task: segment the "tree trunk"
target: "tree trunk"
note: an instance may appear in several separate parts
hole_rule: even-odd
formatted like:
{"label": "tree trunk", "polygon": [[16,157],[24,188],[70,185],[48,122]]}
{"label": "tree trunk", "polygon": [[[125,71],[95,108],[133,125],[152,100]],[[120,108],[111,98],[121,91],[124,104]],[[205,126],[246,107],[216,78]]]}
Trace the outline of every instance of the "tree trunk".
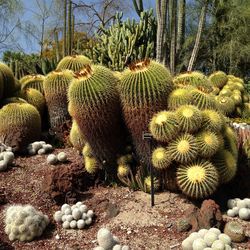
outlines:
{"label": "tree trunk", "polygon": [[194,63],[197,57],[200,43],[201,37],[202,32],[204,27],[207,7],[208,3],[208,0],[205,0],[204,4],[201,10],[201,13],[199,21],[197,33],[195,43],[191,56],[188,67],[187,71],[192,71]]}
{"label": "tree trunk", "polygon": [[178,19],[177,36],[177,40],[176,49],[177,53],[179,52],[184,42],[185,32],[185,10],[186,0],[179,0],[178,9]]}
{"label": "tree trunk", "polygon": [[44,39],[45,25],[45,20],[43,17],[42,22],[42,29],[41,34],[40,49],[40,58],[42,58],[43,50],[44,43]]}
{"label": "tree trunk", "polygon": [[136,12],[140,18],[141,12],[145,11],[144,10],[143,3],[143,0],[133,0],[133,4],[135,8]]}
{"label": "tree trunk", "polygon": [[173,75],[174,75],[175,71],[175,67],[176,51],[176,16],[177,4],[177,0],[171,0],[172,3],[170,4],[172,5],[171,12],[171,19],[170,17],[171,23],[171,34],[170,51],[170,70]]}
{"label": "tree trunk", "polygon": [[63,56],[65,57],[67,54],[67,0],[64,0],[64,22],[63,37],[64,37],[63,40],[64,38],[63,45]]}
{"label": "tree trunk", "polygon": [[76,15],[72,14],[72,32],[71,37],[72,35],[71,44],[71,49],[73,52],[74,48],[74,40],[75,26],[75,16]]}
{"label": "tree trunk", "polygon": [[68,55],[71,55],[72,51],[72,2],[73,1],[69,0],[68,9],[68,33],[67,31],[68,39]]}
{"label": "tree trunk", "polygon": [[156,0],[156,5],[157,23],[157,38],[156,55],[156,60],[162,63],[165,61],[164,58],[167,55],[163,52],[165,52],[166,46],[164,46],[165,37],[166,33],[166,23],[167,5],[167,1],[165,0]]}
{"label": "tree trunk", "polygon": [[231,38],[230,44],[229,59],[229,74],[233,74],[233,41]]}

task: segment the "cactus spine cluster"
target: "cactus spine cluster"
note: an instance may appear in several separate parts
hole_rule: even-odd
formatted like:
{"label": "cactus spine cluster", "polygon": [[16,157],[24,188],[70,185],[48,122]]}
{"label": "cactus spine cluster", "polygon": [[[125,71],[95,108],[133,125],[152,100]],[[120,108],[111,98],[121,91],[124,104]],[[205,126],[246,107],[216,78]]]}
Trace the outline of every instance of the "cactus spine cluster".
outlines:
{"label": "cactus spine cluster", "polygon": [[44,94],[43,82],[45,77],[42,75],[32,75],[29,77],[24,77],[26,78],[21,81],[21,89],[24,90],[30,88],[31,88],[35,89],[39,91],[43,94]]}

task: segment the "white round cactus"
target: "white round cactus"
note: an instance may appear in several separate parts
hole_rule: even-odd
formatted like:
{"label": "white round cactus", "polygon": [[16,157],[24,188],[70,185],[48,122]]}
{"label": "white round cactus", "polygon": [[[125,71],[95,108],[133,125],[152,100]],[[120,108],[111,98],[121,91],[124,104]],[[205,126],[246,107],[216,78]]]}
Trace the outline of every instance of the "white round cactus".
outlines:
{"label": "white round cactus", "polygon": [[8,166],[12,164],[14,160],[14,153],[10,151],[11,152],[7,151],[3,151],[5,152],[1,152],[0,155],[0,172],[3,171],[5,171],[6,170]]}
{"label": "white round cactus", "polygon": [[26,241],[30,241],[34,239],[36,237],[40,237],[45,229],[49,223],[49,221],[48,216],[44,215],[33,207],[29,205],[23,206],[17,205],[15,205],[10,207],[6,210],[5,223],[5,231],[11,241],[15,240]]}
{"label": "white round cactus", "polygon": [[240,208],[239,211],[239,215],[240,219],[245,220],[249,220],[250,218],[250,210],[247,208]]}
{"label": "white round cactus", "polygon": [[242,208],[246,208],[247,206],[245,201],[243,200],[238,200],[237,202],[237,206],[240,210]]}
{"label": "white round cactus", "polygon": [[193,250],[203,250],[206,246],[207,248],[207,245],[205,241],[203,239],[199,238],[197,239],[195,239],[192,246],[193,248]]}
{"label": "white round cactus", "polygon": [[53,165],[57,163],[57,159],[56,155],[53,154],[49,154],[47,158],[47,163]]}
{"label": "white round cactus", "polygon": [[81,211],[77,208],[74,208],[72,211],[72,215],[75,220],[79,220],[82,216],[82,215]]}
{"label": "white round cactus", "polygon": [[237,207],[233,207],[232,211],[233,210],[236,216],[237,215],[238,215],[239,212],[239,208]]}
{"label": "white round cactus", "polygon": [[42,148],[38,150],[37,153],[39,155],[41,155],[46,154],[46,150],[43,148]]}
{"label": "white round cactus", "polygon": [[67,161],[67,157],[66,153],[62,152],[60,152],[57,156],[57,160],[61,162],[66,162]]}
{"label": "white round cactus", "polygon": [[69,229],[70,227],[70,222],[66,221],[64,221],[62,225],[63,228],[65,229]]}
{"label": "white round cactus", "polygon": [[212,245],[212,249],[217,250],[224,250],[225,249],[225,245],[223,241],[219,240],[218,240],[214,241],[214,243]]}
{"label": "white round cactus", "polygon": [[231,245],[231,239],[227,234],[221,233],[223,234],[220,234],[218,238],[220,239],[218,240],[222,240],[220,241],[224,242],[224,244]]}
{"label": "white round cactus", "polygon": [[250,198],[245,198],[244,201],[247,207],[250,208]]}
{"label": "white round cactus", "polygon": [[62,222],[62,218],[63,214],[62,211],[56,211],[54,215],[54,220],[57,222]]}
{"label": "white round cactus", "polygon": [[81,219],[77,221],[77,228],[79,229],[83,229],[85,227],[85,223],[83,219]]}
{"label": "white round cactus", "polygon": [[70,223],[70,228],[75,229],[77,226],[77,221],[76,220],[72,220]]}
{"label": "white round cactus", "polygon": [[213,242],[218,239],[218,235],[216,233],[209,231],[209,233],[208,231],[206,235],[205,233],[204,240],[209,247],[212,246]]}
{"label": "white round cactus", "polygon": [[230,217],[235,217],[236,215],[233,209],[228,209],[227,211],[227,215]]}
{"label": "white round cactus", "polygon": [[215,235],[216,233],[218,237],[221,233],[221,231],[217,228],[211,228],[207,231],[215,233]]}
{"label": "white round cactus", "polygon": [[205,238],[204,237],[208,231],[207,229],[200,229],[198,232],[198,233],[201,238]]}
{"label": "white round cactus", "polygon": [[112,249],[113,246],[117,244],[116,243],[113,237],[113,236],[110,231],[106,228],[102,228],[98,231],[97,236],[97,241],[99,245],[100,246],[104,248],[105,249]]}
{"label": "white round cactus", "polygon": [[8,166],[7,162],[3,161],[5,160],[0,160],[0,172],[3,171],[5,171],[6,170]]}
{"label": "white round cactus", "polygon": [[182,245],[181,245],[183,250],[193,250],[192,243],[193,245],[193,240],[188,237],[189,238],[187,238],[182,241]]}

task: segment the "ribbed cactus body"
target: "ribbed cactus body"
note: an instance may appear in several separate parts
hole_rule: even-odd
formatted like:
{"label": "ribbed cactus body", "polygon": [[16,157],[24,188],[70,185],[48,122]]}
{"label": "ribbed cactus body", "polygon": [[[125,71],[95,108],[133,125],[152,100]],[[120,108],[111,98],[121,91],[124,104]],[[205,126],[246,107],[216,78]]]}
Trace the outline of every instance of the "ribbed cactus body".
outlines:
{"label": "ribbed cactus body", "polygon": [[85,142],[84,136],[82,134],[75,120],[73,118],[72,126],[70,132],[70,138],[69,136],[70,141],[74,148],[75,148],[80,152],[81,152],[84,146]]}
{"label": "ribbed cactus body", "polygon": [[189,164],[179,166],[177,170],[177,181],[180,188],[182,192],[189,196],[189,197],[199,199],[204,198],[214,193],[219,183],[219,177],[216,169],[211,162],[203,160],[197,160]]}
{"label": "ribbed cactus body", "polygon": [[50,125],[52,129],[54,129],[58,128],[66,122],[70,117],[68,111],[68,104],[67,95],[70,82],[73,80],[73,72],[69,70],[57,70],[59,71],[54,71],[50,73],[45,77],[44,82],[44,92],[48,108],[49,114]]}
{"label": "ribbed cactus body", "polygon": [[9,97],[11,98],[6,98],[0,101],[0,108],[1,108],[5,105],[12,103],[27,103],[27,101],[21,98],[17,97]]}
{"label": "ribbed cactus body", "polygon": [[76,79],[73,80],[70,85],[68,94],[69,100],[69,110],[70,114],[76,121],[82,133],[88,142],[92,149],[95,157],[97,159],[101,162],[105,162],[111,166],[116,162],[116,155],[122,151],[125,147],[125,134],[119,97],[118,93],[115,87],[117,80],[109,69],[101,66],[88,66],[79,72]]}
{"label": "ribbed cactus body", "polygon": [[213,73],[209,76],[209,80],[213,83],[212,84],[215,86],[219,88],[222,88],[227,82],[228,78],[226,74],[225,73],[221,71],[218,71]]}
{"label": "ribbed cactus body", "polygon": [[27,88],[19,92],[19,97],[25,100],[30,104],[37,108],[41,116],[41,118],[44,112],[45,106],[46,104],[45,99],[41,92],[35,89],[31,88]]}
{"label": "ribbed cactus body", "polygon": [[67,70],[65,69],[71,70],[75,72],[79,71],[85,66],[91,63],[91,61],[88,57],[81,55],[74,55],[72,56],[67,56],[61,59],[57,66],[57,70]]}
{"label": "ribbed cactus body", "polygon": [[24,148],[30,143],[40,139],[41,133],[41,119],[39,113],[35,107],[27,103],[12,103],[4,106],[0,111],[0,141],[3,141],[6,145],[10,146],[17,151],[21,151],[26,149]]}
{"label": "ribbed cactus body", "polygon": [[10,68],[5,64],[0,62],[0,98],[1,100],[1,96],[6,98],[7,97],[11,97],[15,91],[16,87],[14,75]]}
{"label": "ribbed cactus body", "polygon": [[149,123],[155,113],[156,113],[167,108],[167,98],[173,87],[171,75],[167,69],[162,65],[154,61],[146,60],[131,65],[130,68],[124,71],[119,86],[120,95],[126,124],[132,136],[136,151],[140,159],[147,163],[151,163],[151,155],[148,146],[148,142],[143,139],[143,132],[147,132],[149,128]]}
{"label": "ribbed cactus body", "polygon": [[45,77],[42,75],[31,75],[29,78],[28,76],[23,80],[21,82],[21,89],[24,90],[28,88],[32,88],[37,90],[41,92],[43,94],[44,94],[43,83]]}

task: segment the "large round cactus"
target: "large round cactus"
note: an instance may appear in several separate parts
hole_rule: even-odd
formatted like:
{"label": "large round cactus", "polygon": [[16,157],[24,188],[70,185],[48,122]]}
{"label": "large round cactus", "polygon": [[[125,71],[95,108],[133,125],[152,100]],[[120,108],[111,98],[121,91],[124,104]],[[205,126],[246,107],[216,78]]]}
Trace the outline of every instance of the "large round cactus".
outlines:
{"label": "large round cactus", "polygon": [[172,78],[168,70],[163,65],[151,60],[146,60],[132,64],[127,70],[126,69],[123,73],[120,84],[118,85],[123,108],[123,112],[126,124],[132,136],[136,151],[140,159],[146,163],[150,163],[151,159],[151,155],[147,140],[143,140],[143,133],[148,131],[149,123],[154,114],[167,108],[167,98],[173,87]]}
{"label": "large round cactus", "polygon": [[80,70],[85,66],[91,63],[91,61],[88,57],[81,55],[75,55],[71,56],[67,56],[61,59],[57,66],[57,69],[63,70],[67,69],[76,72]]}
{"label": "large round cactus", "polygon": [[12,95],[16,89],[16,87],[14,75],[10,68],[5,64],[0,62],[0,98],[3,97],[11,97]]}
{"label": "large round cactus", "polygon": [[44,94],[43,83],[45,77],[42,75],[30,75],[32,76],[27,76],[25,80],[20,81],[21,83],[21,89],[23,90],[28,88],[32,88],[37,90],[41,92],[43,94]]}
{"label": "large round cactus", "polygon": [[209,79],[212,83],[214,86],[221,88],[226,84],[228,79],[227,75],[223,72],[222,71],[218,71],[213,73],[209,76]]}
{"label": "large round cactus", "polygon": [[50,123],[52,129],[55,129],[59,127],[69,119],[68,106],[67,96],[68,88],[70,83],[73,79],[73,72],[69,70],[58,70],[50,73],[45,77],[44,84],[44,91],[46,100],[48,107]]}
{"label": "large round cactus", "polygon": [[[76,78],[71,82],[68,93],[69,101],[69,110],[70,114],[76,121],[81,131],[93,150],[94,156],[101,162],[107,162],[106,166],[112,166],[116,161],[117,154],[121,152],[125,146],[126,141],[121,109],[118,93],[115,86],[118,80],[109,69],[101,66],[90,66],[88,65],[76,74]],[[105,169],[110,172],[111,169]]]}
{"label": "large round cactus", "polygon": [[26,103],[12,103],[4,106],[0,111],[0,141],[4,142],[6,145],[11,146],[14,150],[19,151],[23,151],[28,144],[35,141],[40,139],[41,133],[41,120],[40,115],[37,109],[33,105]]}

